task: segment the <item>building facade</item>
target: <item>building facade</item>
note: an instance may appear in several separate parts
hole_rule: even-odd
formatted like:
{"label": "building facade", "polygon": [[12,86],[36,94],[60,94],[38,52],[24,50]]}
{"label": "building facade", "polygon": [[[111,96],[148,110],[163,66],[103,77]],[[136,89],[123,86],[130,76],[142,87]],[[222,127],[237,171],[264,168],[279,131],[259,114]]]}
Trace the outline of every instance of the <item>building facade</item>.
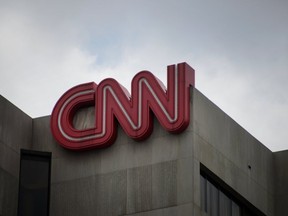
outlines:
{"label": "building facade", "polygon": [[[48,211],[51,216],[161,216],[188,216],[213,215],[226,216],[255,215],[278,216],[288,215],[288,151],[272,152],[246,131],[195,88],[191,87],[190,104],[190,123],[187,129],[179,134],[172,134],[165,131],[155,118],[152,135],[147,139],[142,141],[135,141],[127,136],[119,125],[117,129],[118,134],[114,144],[107,148],[76,152],[63,148],[55,141],[50,129],[50,116],[32,119],[4,98],[0,97],[0,216],[34,215],[33,210],[24,210],[28,214],[21,214],[20,209],[27,196],[22,196],[23,191],[21,187],[25,184],[23,175],[25,153],[42,157],[41,152],[46,156],[50,154],[51,158],[48,186],[31,184],[29,189],[41,191],[44,187],[48,193]],[[78,112],[74,120],[75,125],[81,127],[89,125],[94,119],[93,109],[87,108]],[[37,172],[38,165],[25,167],[31,168],[30,173]]]}

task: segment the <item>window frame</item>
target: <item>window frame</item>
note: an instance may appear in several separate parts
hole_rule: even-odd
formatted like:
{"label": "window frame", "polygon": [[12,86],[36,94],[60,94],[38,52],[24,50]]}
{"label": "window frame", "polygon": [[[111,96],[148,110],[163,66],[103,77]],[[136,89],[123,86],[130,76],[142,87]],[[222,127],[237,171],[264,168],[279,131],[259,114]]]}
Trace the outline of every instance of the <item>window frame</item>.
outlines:
{"label": "window frame", "polygon": [[19,176],[18,195],[18,200],[17,215],[19,216],[21,215],[20,208],[19,210],[20,206],[21,198],[20,200],[21,185],[22,169],[22,160],[39,161],[43,161],[48,163],[48,178],[47,205],[47,214],[45,215],[49,215],[50,207],[50,200],[51,180],[51,169],[52,157],[52,153],[50,152],[45,152],[32,150],[22,149],[20,151],[20,161]]}
{"label": "window frame", "polygon": [[[245,216],[244,212],[248,210],[254,216],[266,216],[266,215],[251,203],[241,195],[235,190],[227,184],[220,178],[206,167],[206,166],[201,163],[200,164],[200,182],[202,177],[204,178],[216,187],[220,191],[223,193],[235,203],[239,205],[240,209],[240,214],[241,216]],[[205,208],[207,208],[207,204],[205,202]],[[201,186],[201,181],[200,183],[200,188]],[[202,200],[202,197],[199,199]],[[207,202],[207,201],[208,200],[204,201]],[[200,195],[201,196],[201,192]]]}

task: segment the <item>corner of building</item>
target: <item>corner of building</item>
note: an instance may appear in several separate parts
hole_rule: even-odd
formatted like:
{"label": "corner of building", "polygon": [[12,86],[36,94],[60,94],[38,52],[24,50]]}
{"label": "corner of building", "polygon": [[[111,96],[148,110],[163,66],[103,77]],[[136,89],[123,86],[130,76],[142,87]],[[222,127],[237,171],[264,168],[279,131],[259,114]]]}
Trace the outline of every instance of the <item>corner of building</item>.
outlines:
{"label": "corner of building", "polygon": [[20,148],[31,148],[32,142],[32,118],[30,117],[6,99],[0,95],[0,215],[16,215],[17,212],[18,196],[19,166],[20,166]]}

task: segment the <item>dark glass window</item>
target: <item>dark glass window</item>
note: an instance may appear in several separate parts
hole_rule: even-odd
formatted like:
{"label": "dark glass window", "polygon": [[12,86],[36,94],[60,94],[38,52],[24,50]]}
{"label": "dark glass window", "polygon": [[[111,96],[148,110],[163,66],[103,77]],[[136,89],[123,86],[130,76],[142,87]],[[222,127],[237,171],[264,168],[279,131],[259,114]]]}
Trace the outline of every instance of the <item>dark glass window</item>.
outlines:
{"label": "dark glass window", "polygon": [[19,187],[18,206],[18,216],[44,216],[49,215],[49,206],[50,184],[51,157],[51,153],[43,152],[30,151],[26,150],[21,150],[20,169]]}
{"label": "dark glass window", "polygon": [[201,210],[206,213],[210,216],[266,216],[257,209],[250,203],[230,188],[226,184],[213,174],[205,167],[201,164],[200,186],[201,200]]}

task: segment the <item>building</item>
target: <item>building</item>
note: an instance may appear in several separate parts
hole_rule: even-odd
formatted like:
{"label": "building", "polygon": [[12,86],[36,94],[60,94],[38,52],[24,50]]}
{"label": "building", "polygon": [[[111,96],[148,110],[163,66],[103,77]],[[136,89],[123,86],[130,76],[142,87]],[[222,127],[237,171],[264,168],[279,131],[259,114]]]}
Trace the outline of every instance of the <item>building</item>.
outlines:
{"label": "building", "polygon": [[[22,209],[23,213],[18,211],[18,215],[38,215],[37,210],[42,211],[47,202],[50,216],[129,216],[188,216],[213,215],[226,216],[255,215],[278,216],[288,215],[288,151],[272,152],[257,140],[196,89],[191,87],[190,92],[190,123],[186,130],[178,134],[172,134],[164,130],[160,125],[158,120],[154,118],[154,128],[149,138],[142,141],[135,141],[126,135],[120,126],[118,130],[118,134],[114,144],[107,148],[82,151],[71,151],[60,146],[53,137],[50,128],[50,116],[32,119],[4,98],[0,96],[0,216],[16,216],[18,207]],[[87,108],[77,112],[75,125],[88,124],[93,118],[93,109]],[[42,179],[44,183],[30,183],[29,176],[39,172],[43,172],[38,179]]]}

